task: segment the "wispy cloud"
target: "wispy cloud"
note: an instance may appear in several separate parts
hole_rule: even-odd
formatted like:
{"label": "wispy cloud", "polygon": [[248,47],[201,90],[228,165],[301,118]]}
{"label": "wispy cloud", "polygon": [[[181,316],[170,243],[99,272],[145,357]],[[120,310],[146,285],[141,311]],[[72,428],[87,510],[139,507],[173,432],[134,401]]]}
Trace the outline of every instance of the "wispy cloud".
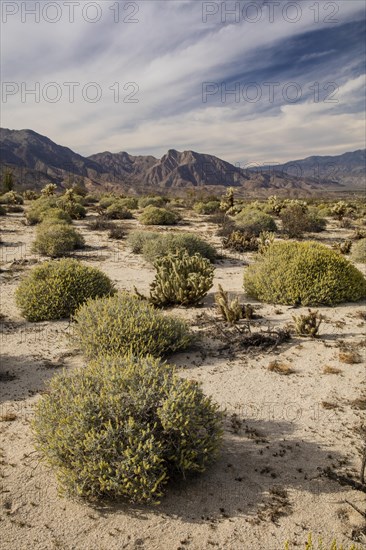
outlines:
{"label": "wispy cloud", "polygon": [[[167,148],[192,149],[215,154],[231,161],[280,161],[312,154],[334,154],[364,146],[362,122],[363,98],[362,79],[365,50],[363,36],[365,25],[361,2],[351,0],[328,3],[339,8],[335,15],[321,3],[316,14],[313,2],[281,3],[271,15],[266,2],[257,2],[261,20],[251,22],[255,15],[248,2],[239,2],[239,16],[229,14],[236,2],[159,1],[139,2],[98,2],[101,18],[94,23],[87,21],[99,13],[95,8],[83,14],[82,5],[75,7],[74,22],[70,22],[64,3],[59,0],[61,19],[53,24],[45,19],[57,16],[56,10],[41,14],[38,24],[28,15],[22,24],[20,12],[9,16],[2,26],[2,81],[19,86],[19,90],[2,103],[2,125],[11,128],[30,128],[83,154],[105,150],[162,155]],[[299,4],[302,14],[290,10],[290,4]],[[38,86],[39,98],[26,92]],[[36,3],[27,1],[26,6],[30,8]],[[92,102],[99,93],[99,101]],[[74,100],[70,96],[73,88]]]}

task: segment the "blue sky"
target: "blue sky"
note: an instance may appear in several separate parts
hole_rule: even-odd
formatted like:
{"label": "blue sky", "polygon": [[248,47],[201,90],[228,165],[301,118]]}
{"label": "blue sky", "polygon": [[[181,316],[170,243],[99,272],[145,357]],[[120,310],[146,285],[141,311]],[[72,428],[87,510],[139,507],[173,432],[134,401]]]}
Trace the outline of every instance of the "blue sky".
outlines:
{"label": "blue sky", "polygon": [[2,71],[1,126],[13,129],[30,128],[84,155],[108,150],[114,152],[125,150],[132,154],[152,154],[160,158],[169,148],[210,153],[243,166],[249,163],[281,162],[313,155],[338,154],[364,147],[365,121],[365,2],[361,0],[277,2],[268,1],[212,2],[170,0],[70,2],[58,1],[22,2],[2,0]]}

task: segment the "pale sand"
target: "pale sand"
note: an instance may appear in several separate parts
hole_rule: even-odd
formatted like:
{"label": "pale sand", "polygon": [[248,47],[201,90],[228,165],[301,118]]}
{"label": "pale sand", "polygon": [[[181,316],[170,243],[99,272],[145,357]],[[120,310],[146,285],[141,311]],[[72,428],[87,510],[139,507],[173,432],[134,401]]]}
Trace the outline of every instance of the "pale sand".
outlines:
{"label": "pale sand", "polygon": [[[205,300],[203,308],[176,309],[175,313],[190,320],[194,329],[202,334],[203,342],[197,349],[174,355],[169,362],[179,365],[182,375],[201,381],[204,390],[227,410],[224,440],[220,458],[207,472],[199,477],[167,487],[167,494],[159,507],[141,507],[120,503],[98,508],[58,496],[54,475],[39,459],[33,448],[30,424],[33,404],[38,400],[46,381],[62,367],[70,368],[83,364],[83,357],[70,346],[67,336],[71,329],[67,321],[32,323],[24,322],[15,305],[14,292],[20,280],[38,258],[29,252],[35,229],[21,225],[22,215],[14,214],[2,219],[2,261],[1,328],[2,360],[0,373],[14,375],[14,379],[0,381],[1,415],[14,411],[16,420],[1,422],[0,547],[5,550],[52,549],[102,550],[142,548],[148,550],[204,550],[211,548],[226,550],[282,550],[284,541],[289,540],[296,547],[303,548],[308,532],[349,545],[352,531],[362,526],[362,517],[345,503],[347,499],[365,510],[365,494],[319,476],[319,470],[328,466],[358,478],[361,463],[362,435],[356,430],[365,420],[365,411],[358,409],[350,402],[365,395],[365,363],[346,365],[339,361],[339,346],[342,339],[365,354],[365,323],[357,314],[365,309],[365,303],[348,304],[333,308],[318,308],[326,318],[320,329],[320,339],[295,338],[271,352],[229,354],[218,349],[221,344],[211,337],[214,323],[206,322],[208,317],[218,319],[212,297],[219,283],[246,301],[242,287],[243,264],[253,259],[251,253],[217,263],[214,288]],[[133,285],[146,293],[154,276],[154,269],[140,257],[132,254],[125,243],[108,240],[106,232],[89,232],[82,221],[76,223],[94,250],[81,251],[74,255],[107,273],[121,289],[132,289]],[[306,309],[258,304],[259,326],[282,327]],[[190,225],[178,229],[196,231],[216,244],[215,228],[196,215]],[[290,364],[296,371],[288,377],[268,371],[266,367],[274,358]],[[335,230],[320,237],[326,242],[347,236],[348,230]],[[323,374],[325,365],[341,368],[341,374]],[[235,412],[239,418],[239,431],[234,433],[231,416]],[[281,497],[270,491],[274,488],[287,490]],[[336,409],[324,409],[323,402],[335,403]],[[14,260],[28,260],[24,266],[13,265]],[[119,222],[131,227],[138,222]]]}

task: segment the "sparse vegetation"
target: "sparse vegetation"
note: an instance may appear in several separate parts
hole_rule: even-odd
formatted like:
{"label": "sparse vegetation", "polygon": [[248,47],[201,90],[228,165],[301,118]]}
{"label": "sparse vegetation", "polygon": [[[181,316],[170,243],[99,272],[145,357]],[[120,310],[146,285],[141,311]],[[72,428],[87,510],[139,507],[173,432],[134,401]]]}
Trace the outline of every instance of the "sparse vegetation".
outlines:
{"label": "sparse vegetation", "polygon": [[224,320],[231,324],[235,324],[245,317],[245,309],[239,302],[238,298],[234,298],[233,300],[229,301],[228,293],[224,291],[221,285],[218,286],[218,291],[215,295],[215,302]]}
{"label": "sparse vegetation", "polygon": [[207,202],[199,202],[195,203],[193,208],[195,212],[199,213],[197,214],[210,215],[220,211],[220,201],[209,201]]}
{"label": "sparse vegetation", "polygon": [[100,359],[69,374],[65,373],[54,377],[47,393],[37,405],[33,426],[38,450],[42,452],[47,461],[55,470],[62,489],[70,494],[88,498],[123,497],[130,501],[147,503],[159,501],[170,478],[183,477],[190,472],[204,472],[207,466],[216,456],[221,440],[221,415],[216,404],[204,395],[197,383],[177,377],[172,367],[150,357],[138,359],[109,357]]}
{"label": "sparse vegetation", "polygon": [[156,207],[151,205],[146,207],[140,216],[139,220],[141,224],[146,225],[173,225],[177,224],[181,217],[176,213],[172,211],[162,208]]}
{"label": "sparse vegetation", "polygon": [[82,305],[75,315],[74,340],[89,359],[101,355],[115,354],[124,355],[131,353],[135,355],[145,355],[149,354],[159,357],[186,347],[191,343],[191,335],[185,322],[171,316],[167,316],[155,309],[153,305],[126,292],[122,292],[114,296],[90,300],[86,304]]}
{"label": "sparse vegetation", "polygon": [[[361,547],[352,544],[347,548],[342,545],[338,545],[337,541],[334,539],[329,545],[325,546],[323,539],[319,536],[318,543],[314,543],[311,534],[309,534],[307,543],[299,550],[362,550]],[[290,544],[286,542],[283,550],[292,550]]]}
{"label": "sparse vegetation", "polygon": [[293,368],[289,365],[286,363],[281,362],[277,360],[274,360],[269,363],[268,367],[267,367],[269,371],[274,372],[278,374],[287,375],[291,374],[295,372]]}
{"label": "sparse vegetation", "polygon": [[70,317],[80,305],[90,298],[94,298],[114,293],[114,286],[108,277],[100,271],[94,268],[86,266],[75,260],[69,259],[63,259],[46,262],[39,266],[34,268],[19,285],[16,292],[16,302],[23,316],[29,321],[33,322],[58,319]]}
{"label": "sparse vegetation", "polygon": [[37,231],[36,238],[33,244],[32,251],[53,258],[61,257],[67,255],[76,249],[82,248],[85,244],[84,239],[81,234],[65,222],[50,220],[39,225]]}

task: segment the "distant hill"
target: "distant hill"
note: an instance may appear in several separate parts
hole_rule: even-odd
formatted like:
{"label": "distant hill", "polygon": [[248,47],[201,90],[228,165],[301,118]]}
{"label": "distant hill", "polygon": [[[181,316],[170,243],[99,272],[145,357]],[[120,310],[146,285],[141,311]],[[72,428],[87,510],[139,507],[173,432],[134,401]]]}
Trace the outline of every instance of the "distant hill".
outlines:
{"label": "distant hill", "polygon": [[52,182],[62,187],[71,182],[82,182],[89,190],[116,190],[134,192],[163,192],[168,189],[177,193],[184,188],[196,188],[216,192],[230,186],[236,187],[237,191],[249,196],[266,196],[272,193],[297,196],[352,186],[360,187],[365,165],[365,150],[333,157],[310,157],[306,159],[287,163],[269,168],[244,170],[212,155],[189,151],[181,152],[171,149],[160,159],[150,156],[133,156],[125,152],[114,153],[104,152],[84,157],[31,130],[18,130],[0,129],[0,171],[12,169],[19,188],[41,187],[47,182]]}

